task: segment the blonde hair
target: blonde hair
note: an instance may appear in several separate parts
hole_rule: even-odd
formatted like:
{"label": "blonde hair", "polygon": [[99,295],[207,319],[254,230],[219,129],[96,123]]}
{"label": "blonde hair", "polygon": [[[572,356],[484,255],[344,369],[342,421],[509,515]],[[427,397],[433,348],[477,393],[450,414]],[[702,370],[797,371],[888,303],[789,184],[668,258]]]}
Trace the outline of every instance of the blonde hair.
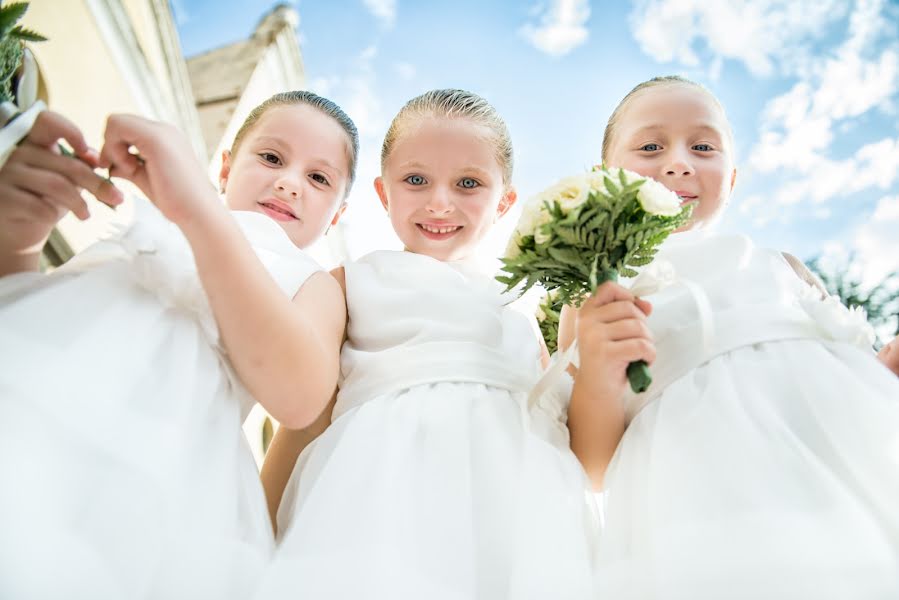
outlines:
{"label": "blonde hair", "polygon": [[408,101],[393,119],[383,142],[381,154],[381,168],[383,173],[388,158],[400,136],[416,122],[423,118],[466,119],[489,130],[495,147],[497,161],[503,171],[503,182],[508,187],[511,183],[513,168],[513,148],[510,134],[506,125],[493,106],[476,94],[460,89],[440,89],[427,92]]}
{"label": "blonde hair", "polygon": [[637,94],[646,89],[666,85],[682,85],[695,88],[708,95],[720,109],[725,119],[727,141],[732,158],[735,154],[734,138],[731,126],[723,106],[716,96],[703,85],[681,76],[674,75],[655,77],[639,84],[629,91],[615,108],[609,119],[604,132],[602,144],[601,155],[603,162],[607,162],[619,118],[625,107]]}
{"label": "blonde hair", "polygon": [[278,106],[305,105],[311,106],[332,119],[343,129],[347,136],[349,155],[349,169],[345,197],[349,194],[355,179],[359,142],[358,130],[350,117],[333,101],[308,91],[289,91],[276,94],[266,100],[251,111],[238,131],[232,144],[231,154],[236,155],[238,149],[245,136],[266,112],[271,108]]}

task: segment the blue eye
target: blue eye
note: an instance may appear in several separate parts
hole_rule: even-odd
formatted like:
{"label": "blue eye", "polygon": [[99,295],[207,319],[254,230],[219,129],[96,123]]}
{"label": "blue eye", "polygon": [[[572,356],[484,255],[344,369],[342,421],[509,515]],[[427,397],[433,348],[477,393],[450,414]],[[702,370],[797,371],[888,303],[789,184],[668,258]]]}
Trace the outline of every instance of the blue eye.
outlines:
{"label": "blue eye", "polygon": [[658,144],[652,143],[650,143],[638,148],[642,151],[650,152],[654,152],[660,150],[661,146]]}
{"label": "blue eye", "polygon": [[280,158],[276,155],[272,153],[266,152],[258,154],[262,159],[271,164],[276,164],[274,165],[280,164]]}
{"label": "blue eye", "polygon": [[466,189],[473,189],[480,186],[480,183],[474,179],[470,178],[464,178],[459,181],[458,185]]}
{"label": "blue eye", "polygon": [[419,175],[411,175],[404,179],[404,181],[414,186],[419,186],[423,185],[427,182],[424,177]]}
{"label": "blue eye", "polygon": [[693,149],[702,152],[708,152],[712,151],[712,147],[708,144],[698,144],[693,146]]}

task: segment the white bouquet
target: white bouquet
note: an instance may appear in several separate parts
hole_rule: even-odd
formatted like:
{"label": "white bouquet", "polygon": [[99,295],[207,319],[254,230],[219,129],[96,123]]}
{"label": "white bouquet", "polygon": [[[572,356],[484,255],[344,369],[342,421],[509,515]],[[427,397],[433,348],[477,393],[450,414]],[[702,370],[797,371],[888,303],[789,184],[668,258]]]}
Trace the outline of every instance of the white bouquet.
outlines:
{"label": "white bouquet", "polygon": [[[524,281],[521,294],[537,283],[555,294],[555,303],[578,305],[603,282],[636,275],[635,267],[645,266],[651,262],[659,246],[669,234],[687,222],[692,211],[692,205],[682,203],[679,197],[656,181],[622,169],[599,167],[582,175],[567,177],[535,197],[526,204],[503,259],[505,273],[496,278],[511,290]],[[644,392],[652,381],[646,364],[641,361],[628,366],[628,379],[635,392]]]}

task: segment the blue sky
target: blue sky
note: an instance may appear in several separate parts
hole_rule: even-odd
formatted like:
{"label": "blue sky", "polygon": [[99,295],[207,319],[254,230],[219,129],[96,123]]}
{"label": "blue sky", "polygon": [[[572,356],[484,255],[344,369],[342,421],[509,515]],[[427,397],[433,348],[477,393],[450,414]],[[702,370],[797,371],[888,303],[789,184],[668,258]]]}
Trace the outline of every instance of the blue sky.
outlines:
{"label": "blue sky", "polygon": [[[635,84],[656,75],[679,73],[707,85],[724,103],[735,129],[739,175],[735,193],[720,228],[749,234],[760,243],[808,258],[820,253],[837,256],[854,250],[868,282],[899,266],[899,1],[829,0],[641,0],[630,2],[567,0],[516,3],[463,0],[442,3],[395,0],[302,0],[290,3],[300,12],[299,34],[309,88],[339,102],[358,123],[363,140],[359,178],[345,221],[351,256],[379,247],[397,247],[369,181],[377,175],[379,146],[391,118],[406,100],[432,87],[461,87],[482,94],[496,106],[510,126],[516,151],[515,185],[524,199],[560,178],[598,162],[603,126],[616,103]],[[277,3],[270,0],[172,0],[184,52],[188,56],[249,36],[261,16]],[[498,248],[518,217],[516,212],[497,227],[492,242]]]}

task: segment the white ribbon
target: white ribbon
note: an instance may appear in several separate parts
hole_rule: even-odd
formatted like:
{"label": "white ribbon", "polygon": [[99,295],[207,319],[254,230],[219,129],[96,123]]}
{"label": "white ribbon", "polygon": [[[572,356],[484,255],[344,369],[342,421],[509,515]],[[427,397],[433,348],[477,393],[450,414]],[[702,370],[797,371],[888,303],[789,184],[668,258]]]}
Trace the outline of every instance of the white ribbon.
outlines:
{"label": "white ribbon", "polygon": [[38,100],[26,111],[18,115],[5,125],[0,131],[0,169],[3,166],[9,157],[16,148],[20,141],[28,135],[37,117],[46,107],[43,101]]}
{"label": "white ribbon", "polygon": [[17,107],[22,112],[14,117],[0,129],[0,169],[4,165],[21,140],[28,135],[38,115],[47,108],[43,101],[37,100],[38,80],[38,67],[35,59],[30,50],[26,48],[23,54],[22,72],[18,84],[16,93]]}
{"label": "white ribbon", "polygon": [[[645,268],[641,272],[632,282],[629,291],[638,297],[651,295],[677,284],[681,285],[686,289],[696,306],[702,339],[702,356],[706,356],[712,348],[714,333],[713,311],[708,297],[702,288],[694,282],[678,276],[672,263],[658,258]],[[569,348],[557,354],[553,363],[544,373],[532,389],[528,397],[528,408],[534,407],[542,396],[557,383],[569,364],[579,367],[579,356],[577,340],[574,341]]]}

